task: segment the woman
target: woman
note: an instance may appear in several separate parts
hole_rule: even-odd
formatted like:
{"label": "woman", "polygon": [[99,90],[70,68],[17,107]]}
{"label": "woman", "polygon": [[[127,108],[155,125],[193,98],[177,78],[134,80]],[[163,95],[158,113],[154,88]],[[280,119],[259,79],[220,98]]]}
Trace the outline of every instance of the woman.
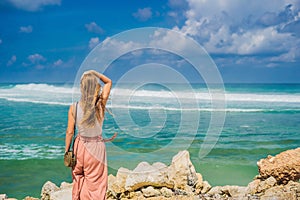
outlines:
{"label": "woman", "polygon": [[[107,171],[106,150],[104,142],[102,138],[102,128],[104,117],[106,103],[110,93],[112,82],[108,77],[93,70],[85,72],[82,76],[80,85],[81,89],[81,98],[77,105],[75,104],[70,106],[68,114],[68,125],[66,133],[65,148],[66,153],[69,150],[74,131],[75,118],[78,132],[74,145],[74,152],[76,156],[76,164],[72,171],[73,184],[72,197],[73,200],[101,200],[105,199],[107,187]],[[100,79],[104,84],[102,91],[100,94],[101,88],[98,79]]]}

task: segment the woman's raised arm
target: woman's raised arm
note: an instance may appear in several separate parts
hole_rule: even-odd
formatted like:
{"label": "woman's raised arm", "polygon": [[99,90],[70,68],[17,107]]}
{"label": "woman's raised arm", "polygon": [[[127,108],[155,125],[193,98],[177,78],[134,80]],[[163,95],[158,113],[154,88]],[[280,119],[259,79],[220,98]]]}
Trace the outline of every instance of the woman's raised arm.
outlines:
{"label": "woman's raised arm", "polygon": [[110,93],[112,85],[112,83],[111,79],[106,76],[105,75],[98,72],[94,70],[89,70],[91,71],[87,71],[93,74],[101,80],[104,84],[102,92],[102,99],[105,106]]}

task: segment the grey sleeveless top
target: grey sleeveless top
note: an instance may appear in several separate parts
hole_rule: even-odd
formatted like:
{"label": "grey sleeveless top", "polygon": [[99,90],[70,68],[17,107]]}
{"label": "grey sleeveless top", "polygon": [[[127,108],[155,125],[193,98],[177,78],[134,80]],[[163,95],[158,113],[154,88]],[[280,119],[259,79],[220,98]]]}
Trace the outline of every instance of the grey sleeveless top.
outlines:
{"label": "grey sleeveless top", "polygon": [[[96,118],[96,123],[94,127],[89,128],[85,127],[80,123],[83,117],[83,111],[81,107],[79,102],[78,101],[77,110],[77,114],[76,125],[78,132],[79,135],[86,137],[91,137],[102,136],[102,129],[103,121],[102,119],[100,123]],[[76,104],[75,105],[76,107]]]}

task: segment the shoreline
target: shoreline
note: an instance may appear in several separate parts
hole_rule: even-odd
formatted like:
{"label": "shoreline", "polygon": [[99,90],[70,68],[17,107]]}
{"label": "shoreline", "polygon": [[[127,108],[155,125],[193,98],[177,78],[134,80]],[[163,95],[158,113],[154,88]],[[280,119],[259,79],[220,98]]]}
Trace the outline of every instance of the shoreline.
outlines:
{"label": "shoreline", "polygon": [[[293,161],[300,160],[300,148],[285,151],[275,156],[270,156],[257,162],[259,172],[247,186],[228,185],[222,186],[211,186],[208,179],[204,179],[202,175],[196,171],[194,166],[190,159],[189,151],[181,151],[173,157],[172,162],[169,166],[162,163],[155,163],[151,165],[146,162],[142,162],[133,170],[129,170],[121,167],[115,176],[110,173],[107,194],[107,199],[192,199],[253,199],[257,198],[262,199],[269,199],[270,195],[278,200],[285,199],[288,195],[291,200],[296,200],[300,199],[300,184],[299,180],[300,174],[300,164],[294,163],[287,163],[286,159]],[[50,198],[53,199],[70,199],[71,195],[72,184],[64,182],[61,183],[60,188],[48,180],[42,187],[41,196],[42,200]],[[40,198],[28,197],[23,198],[26,200],[36,200]],[[291,170],[285,171],[287,167]],[[277,166],[274,168],[274,162]],[[285,174],[284,178],[281,174]]]}
{"label": "shoreline", "polygon": [[[0,166],[2,166],[5,171],[2,173],[8,175],[2,178],[3,182],[4,183],[10,184],[6,186],[2,186],[3,190],[0,190],[0,194],[5,193],[9,197],[13,197],[18,199],[22,199],[28,196],[39,197],[41,192],[42,186],[48,180],[59,186],[63,181],[67,182],[71,182],[70,169],[65,167],[61,159],[27,159],[25,160],[0,160]],[[236,168],[235,173],[231,172],[232,164],[217,163],[211,162],[206,162],[201,164],[200,168],[196,162],[194,165],[197,171],[201,173],[205,179],[209,181],[212,186],[229,185],[237,185],[246,186],[258,172],[256,166],[251,166],[243,164],[236,164],[234,167]],[[8,176],[11,172],[12,165],[18,168],[18,172],[13,175],[17,177],[17,181],[12,182],[12,176]],[[238,177],[243,177],[238,180],[229,180],[228,177],[231,178],[234,173]],[[114,176],[118,173],[116,169],[109,169],[109,174],[113,174]],[[33,186],[29,186],[27,177],[31,177],[34,176],[35,178],[29,184]],[[249,170],[251,169],[253,176],[248,174]],[[37,168],[32,168],[32,165],[41,166]],[[10,185],[13,184],[17,184],[19,188]],[[22,166],[22,170],[20,171],[18,166]],[[128,169],[134,169],[135,165]],[[28,175],[24,177],[24,173],[27,173]],[[59,175],[58,177],[57,171],[59,171]],[[167,165],[170,162],[166,162]],[[53,166],[57,166],[54,169]],[[48,171],[45,173],[42,171]]]}

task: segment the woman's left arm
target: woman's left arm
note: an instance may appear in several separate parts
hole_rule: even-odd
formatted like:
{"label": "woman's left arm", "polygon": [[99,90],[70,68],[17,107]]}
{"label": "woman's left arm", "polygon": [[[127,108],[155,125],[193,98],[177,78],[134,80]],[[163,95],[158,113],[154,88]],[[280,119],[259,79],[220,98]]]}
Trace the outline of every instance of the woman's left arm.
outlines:
{"label": "woman's left arm", "polygon": [[71,105],[68,112],[68,126],[66,131],[65,144],[65,152],[67,152],[69,150],[73,135],[74,135],[74,129],[75,121],[73,113],[73,105]]}

